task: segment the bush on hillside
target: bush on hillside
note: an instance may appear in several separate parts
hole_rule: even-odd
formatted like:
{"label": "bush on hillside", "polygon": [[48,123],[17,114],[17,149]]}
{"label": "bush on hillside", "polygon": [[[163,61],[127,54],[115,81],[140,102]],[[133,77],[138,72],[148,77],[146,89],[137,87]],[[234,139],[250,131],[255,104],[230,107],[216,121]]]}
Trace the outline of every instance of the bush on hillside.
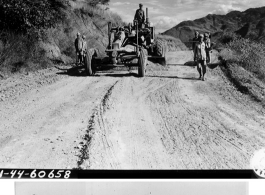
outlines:
{"label": "bush on hillside", "polygon": [[122,19],[119,15],[108,10],[105,10],[100,7],[96,6],[92,6],[88,3],[89,4],[84,4],[82,8],[76,8],[74,12],[76,13],[74,14],[80,15],[92,17],[100,18],[109,22],[113,22],[111,23],[115,26],[121,26],[126,24],[122,21]]}
{"label": "bush on hillside", "polygon": [[110,0],[87,0],[88,4],[92,6],[97,6],[95,5],[101,4],[105,5],[109,3]]}
{"label": "bush on hillside", "polygon": [[227,32],[223,33],[221,37],[218,39],[218,43],[222,44],[224,44],[222,45],[227,44],[232,41],[236,40],[240,38],[240,36],[232,32]]}
{"label": "bush on hillside", "polygon": [[220,55],[224,60],[225,58],[228,62],[232,62],[241,66],[247,70],[255,74],[258,78],[264,82],[265,82],[265,45],[261,43],[256,42],[249,39],[241,38],[236,38],[225,45],[225,49],[221,51]]}
{"label": "bush on hillside", "polygon": [[20,34],[20,35],[10,32],[2,32],[0,35],[5,37],[5,43],[3,48],[1,48],[0,55],[0,72],[2,72],[8,75],[8,74],[23,71],[33,71],[41,68],[45,68],[50,65],[51,62],[45,57],[45,51],[38,46],[37,41],[34,41],[34,37],[33,39],[29,39],[28,35],[24,35]]}
{"label": "bush on hillside", "polygon": [[63,19],[65,15],[64,16],[63,8],[67,7],[68,1],[66,0],[33,0],[35,1],[29,0],[0,0],[0,26],[1,30],[9,30],[18,33],[27,34],[31,32],[38,32],[45,29],[56,26],[57,22]]}

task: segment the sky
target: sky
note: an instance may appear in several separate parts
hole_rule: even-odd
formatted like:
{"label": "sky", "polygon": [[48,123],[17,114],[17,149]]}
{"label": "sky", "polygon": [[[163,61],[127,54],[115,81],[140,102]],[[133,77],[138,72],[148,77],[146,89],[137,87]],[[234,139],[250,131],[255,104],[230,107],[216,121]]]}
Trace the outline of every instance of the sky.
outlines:
{"label": "sky", "polygon": [[209,14],[226,14],[229,12],[234,10],[243,11],[249,8],[253,8],[265,6],[265,0],[161,0],[163,1],[155,0],[142,0],[138,1],[132,0],[110,0],[109,6],[111,11],[120,15],[125,22],[132,22],[134,17],[135,12],[139,7],[139,3],[142,3],[144,10],[148,7],[149,11],[149,15],[150,21],[156,28],[156,32],[163,32],[173,27],[179,23],[186,20],[192,20],[203,17]]}

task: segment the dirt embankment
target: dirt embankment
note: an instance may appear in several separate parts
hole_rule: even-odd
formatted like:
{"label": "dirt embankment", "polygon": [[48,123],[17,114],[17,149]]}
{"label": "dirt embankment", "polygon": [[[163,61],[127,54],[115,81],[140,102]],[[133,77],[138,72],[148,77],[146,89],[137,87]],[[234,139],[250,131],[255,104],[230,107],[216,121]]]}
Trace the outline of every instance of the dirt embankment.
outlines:
{"label": "dirt embankment", "polygon": [[229,79],[236,87],[240,92],[248,95],[258,102],[264,107],[265,107],[265,83],[256,78],[256,76],[252,73],[246,70],[242,67],[234,63],[224,61],[222,66],[221,67],[223,71],[225,74]]}
{"label": "dirt embankment", "polygon": [[254,152],[259,149],[265,147],[265,109],[248,96],[241,93],[233,86],[223,73],[218,66],[211,66],[207,74],[207,82],[197,80],[198,75],[196,69],[188,64],[163,67],[149,62],[146,78],[137,78],[133,70],[132,74],[126,71],[109,73],[98,73],[93,77],[86,77],[82,71],[73,72],[69,75],[65,70],[53,69],[42,71],[33,75],[26,75],[17,82],[15,77],[5,81],[0,87],[0,122],[0,167],[7,168],[69,168],[102,169],[233,169],[249,168],[250,159]]}

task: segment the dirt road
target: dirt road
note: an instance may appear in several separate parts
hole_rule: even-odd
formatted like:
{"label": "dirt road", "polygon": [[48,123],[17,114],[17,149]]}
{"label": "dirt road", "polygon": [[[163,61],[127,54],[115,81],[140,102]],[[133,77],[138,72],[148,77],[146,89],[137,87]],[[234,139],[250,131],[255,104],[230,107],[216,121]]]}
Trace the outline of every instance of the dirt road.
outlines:
{"label": "dirt road", "polygon": [[18,78],[12,78],[2,81],[0,87],[0,168],[63,168],[106,169],[233,169],[249,168],[250,160],[254,151],[265,147],[265,109],[253,101],[249,97],[238,92],[229,82],[218,67],[210,69],[205,82],[196,79],[198,76],[195,67],[187,65],[180,65],[164,67],[151,63],[149,64],[146,78],[139,78],[130,72],[100,73],[93,77],[85,77],[83,73],[76,72],[66,75],[64,70],[59,70],[54,68]]}

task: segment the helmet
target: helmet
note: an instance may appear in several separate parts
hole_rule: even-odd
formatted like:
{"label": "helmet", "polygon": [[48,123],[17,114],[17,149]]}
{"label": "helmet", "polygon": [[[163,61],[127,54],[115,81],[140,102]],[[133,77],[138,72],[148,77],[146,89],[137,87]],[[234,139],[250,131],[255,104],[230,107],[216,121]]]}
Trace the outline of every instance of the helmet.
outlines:
{"label": "helmet", "polygon": [[195,31],[195,34],[199,34],[199,32],[197,31]]}
{"label": "helmet", "polygon": [[209,34],[207,33],[204,34],[205,37],[209,37]]}
{"label": "helmet", "polygon": [[85,39],[86,37],[87,36],[83,35],[82,38]]}
{"label": "helmet", "polygon": [[202,34],[198,34],[200,35],[198,36],[203,38],[205,36]]}
{"label": "helmet", "polygon": [[80,36],[81,35],[78,31],[77,34],[77,36]]}

